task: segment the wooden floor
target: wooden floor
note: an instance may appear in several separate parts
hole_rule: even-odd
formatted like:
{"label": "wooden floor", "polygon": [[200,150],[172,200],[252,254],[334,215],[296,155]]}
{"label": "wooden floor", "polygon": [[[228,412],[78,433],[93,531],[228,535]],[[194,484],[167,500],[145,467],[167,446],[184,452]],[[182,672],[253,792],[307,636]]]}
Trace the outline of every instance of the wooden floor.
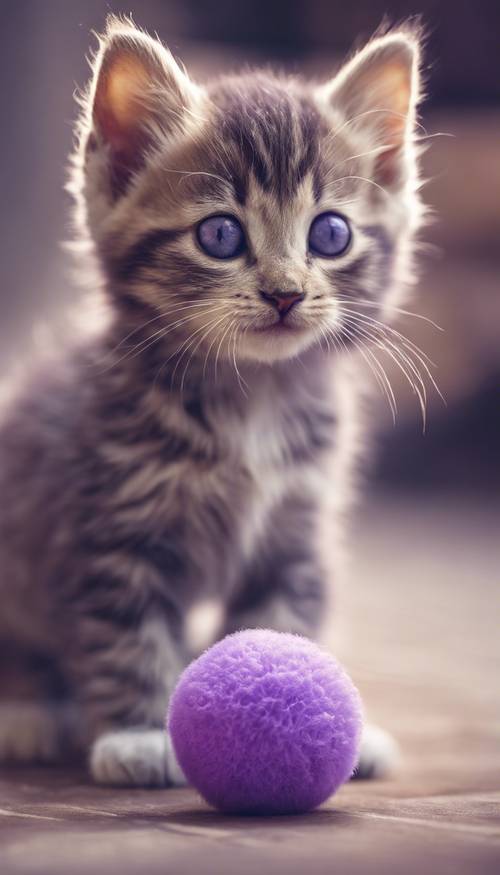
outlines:
{"label": "wooden floor", "polygon": [[371,717],[396,734],[403,751],[402,765],[391,780],[365,783],[351,782],[314,814],[289,818],[223,818],[212,811],[191,790],[123,791],[92,787],[83,771],[4,769],[0,779],[0,872],[56,875],[154,873],[299,873],[380,873],[477,875],[500,871],[500,696],[498,647],[500,529],[498,508],[460,499],[446,501],[429,498],[411,502],[374,500],[368,502],[352,536],[354,558],[349,585],[339,589],[337,611],[342,619],[331,634],[331,645],[347,665],[361,689]]}

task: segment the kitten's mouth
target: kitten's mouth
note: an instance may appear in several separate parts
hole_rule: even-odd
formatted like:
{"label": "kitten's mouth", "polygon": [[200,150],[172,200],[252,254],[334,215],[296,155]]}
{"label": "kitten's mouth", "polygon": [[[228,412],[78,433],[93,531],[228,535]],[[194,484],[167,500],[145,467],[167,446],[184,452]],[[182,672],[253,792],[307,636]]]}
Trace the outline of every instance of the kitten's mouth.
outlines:
{"label": "kitten's mouth", "polygon": [[243,357],[268,362],[287,359],[296,355],[312,343],[315,336],[311,326],[299,319],[278,319],[272,322],[252,326],[242,332],[240,351]]}
{"label": "kitten's mouth", "polygon": [[262,326],[257,326],[252,329],[254,333],[273,335],[280,335],[284,333],[289,333],[296,334],[304,332],[304,326],[293,324],[284,319],[280,319],[272,323]]}

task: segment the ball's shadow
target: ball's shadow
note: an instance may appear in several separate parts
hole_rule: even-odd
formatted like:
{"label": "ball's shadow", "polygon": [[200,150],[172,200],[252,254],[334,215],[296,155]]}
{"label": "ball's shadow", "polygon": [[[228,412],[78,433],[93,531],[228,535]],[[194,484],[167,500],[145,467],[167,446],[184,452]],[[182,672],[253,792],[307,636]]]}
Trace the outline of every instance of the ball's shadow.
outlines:
{"label": "ball's shadow", "polygon": [[331,827],[353,824],[353,820],[350,815],[345,812],[327,809],[318,809],[308,813],[283,815],[275,814],[270,815],[256,814],[223,814],[215,810],[200,807],[167,814],[164,819],[167,825],[219,830],[223,828],[230,832],[236,831],[240,829],[249,830],[257,830],[289,827],[293,829],[310,826],[317,827],[322,824]]}

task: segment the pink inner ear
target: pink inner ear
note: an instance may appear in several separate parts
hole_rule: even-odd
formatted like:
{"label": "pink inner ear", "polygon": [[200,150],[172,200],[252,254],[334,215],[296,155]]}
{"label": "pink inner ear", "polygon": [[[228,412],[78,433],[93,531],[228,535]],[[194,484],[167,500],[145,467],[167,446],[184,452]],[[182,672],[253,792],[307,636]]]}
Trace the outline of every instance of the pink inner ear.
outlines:
{"label": "pink inner ear", "polygon": [[342,107],[348,117],[358,121],[359,129],[364,131],[375,149],[380,148],[374,161],[373,172],[374,180],[384,187],[401,184],[405,174],[404,156],[406,141],[412,122],[412,90],[414,86],[415,47],[406,41],[389,37],[370,45],[357,56],[340,76],[340,87],[335,90],[335,79],[333,85],[332,101]]}
{"label": "pink inner ear", "polygon": [[401,105],[401,112],[394,108],[394,113],[386,118],[384,125],[384,140],[388,147],[378,155],[375,164],[375,174],[381,185],[392,185],[400,181],[402,171],[401,162],[403,150],[407,133],[407,119],[409,92],[406,103]]}
{"label": "pink inner ear", "polygon": [[[382,110],[377,120],[380,132],[381,143],[385,143],[388,148],[380,152],[375,162],[374,174],[379,184],[391,186],[401,180],[402,172],[401,161],[403,148],[407,134],[408,116],[410,111],[411,89],[411,69],[405,64],[395,62],[386,64],[376,75],[377,105]],[[370,89],[371,83],[367,76],[366,88]]]}
{"label": "pink inner ear", "polygon": [[401,181],[402,177],[401,156],[402,158],[402,146],[397,147],[384,151],[377,159],[375,163],[374,174],[375,181],[381,185],[390,187]]}
{"label": "pink inner ear", "polygon": [[125,54],[104,60],[99,76],[94,101],[93,115],[98,132],[105,143],[109,146],[111,166],[111,183],[115,195],[122,193],[132,174],[142,166],[149,139],[144,123],[148,115],[145,101],[141,100],[141,96],[146,94],[151,78],[150,73],[145,65],[135,56]]}

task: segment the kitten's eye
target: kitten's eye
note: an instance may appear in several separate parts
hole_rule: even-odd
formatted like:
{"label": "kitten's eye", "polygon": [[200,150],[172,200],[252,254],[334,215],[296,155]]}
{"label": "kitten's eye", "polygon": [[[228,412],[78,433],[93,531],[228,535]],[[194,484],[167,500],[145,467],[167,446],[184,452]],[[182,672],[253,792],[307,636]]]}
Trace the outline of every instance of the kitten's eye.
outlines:
{"label": "kitten's eye", "polygon": [[312,223],[309,233],[309,249],[315,254],[325,257],[333,257],[338,256],[344,253],[348,247],[351,239],[351,231],[348,223],[343,217],[335,213],[330,212],[319,215]]}
{"label": "kitten's eye", "polygon": [[245,237],[240,223],[233,217],[221,215],[207,218],[198,225],[197,234],[200,245],[207,254],[214,258],[225,259],[234,257],[240,254],[245,246]]}

